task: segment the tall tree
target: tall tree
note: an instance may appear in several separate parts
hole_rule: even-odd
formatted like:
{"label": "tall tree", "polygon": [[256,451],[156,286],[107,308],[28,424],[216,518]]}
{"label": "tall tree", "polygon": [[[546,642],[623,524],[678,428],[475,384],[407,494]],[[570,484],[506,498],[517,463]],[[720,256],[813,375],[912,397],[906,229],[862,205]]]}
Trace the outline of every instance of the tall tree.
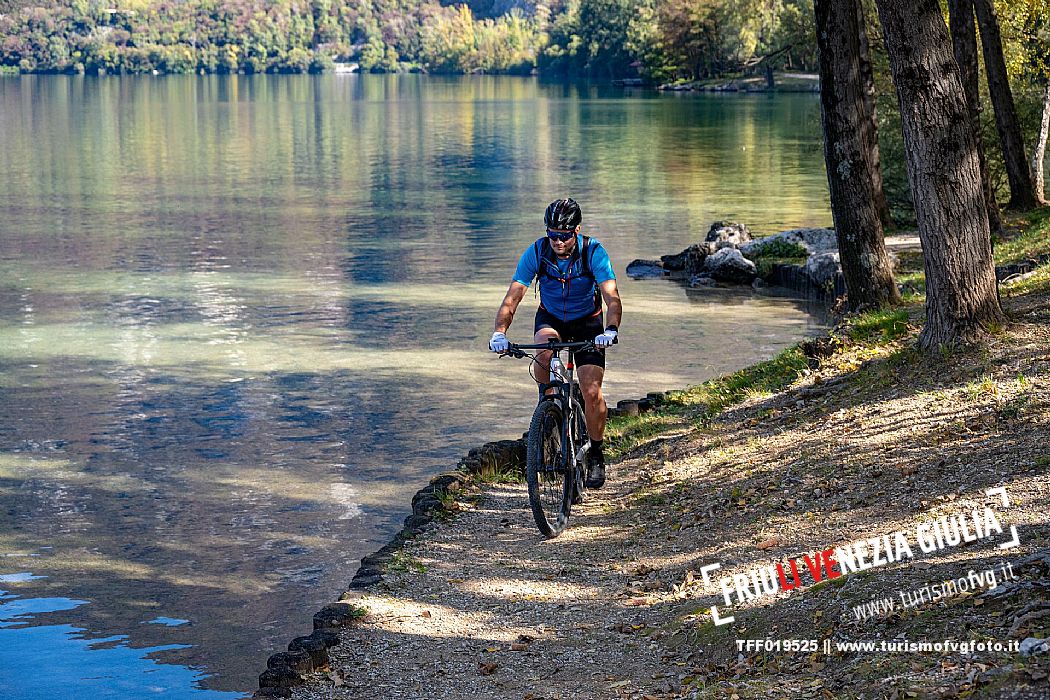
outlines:
{"label": "tall tree", "polygon": [[1050,130],[1050,0],[1028,0],[1027,6],[1028,14],[1025,26],[1025,41],[1028,69],[1035,82],[1043,84],[1043,101],[1041,121],[1031,162],[1036,196],[1045,204],[1044,179],[1044,166],[1048,137]]}
{"label": "tall tree", "polygon": [[866,112],[870,113],[870,120],[866,119],[862,124],[864,137],[872,154],[872,170],[875,204],[882,226],[887,229],[894,225],[883,181],[878,137],[875,98],[874,70],[870,57],[870,51],[867,32],[867,22],[862,1],[857,1],[856,5],[858,13],[859,41],[859,63],[863,84]]}
{"label": "tall tree", "polygon": [[1044,166],[1048,137],[1050,130],[1050,79],[1043,85],[1043,103],[1041,121],[1036,146],[1033,152],[1032,160],[1035,194],[1041,203],[1046,203],[1044,188]]}
{"label": "tall tree", "polygon": [[1008,206],[1019,209],[1029,209],[1038,206],[1040,200],[1036,197],[1032,175],[1024,145],[1023,138],[1008,78],[999,26],[992,0],[972,0],[980,30],[981,42],[990,94],[1003,153],[1011,194]]}
{"label": "tall tree", "polygon": [[920,348],[931,350],[977,340],[988,325],[1006,322],[997,295],[997,283],[992,259],[987,215],[981,183],[976,143],[949,35],[938,0],[876,0],[891,70],[900,106],[909,180],[914,197],[926,277],[926,321],[919,339]]}
{"label": "tall tree", "polygon": [[976,31],[974,16],[973,0],[948,0],[951,35],[954,55],[959,67],[971,123],[976,139],[983,187],[990,227],[992,234],[1000,234],[1002,229],[1001,218],[987,165],[983,143],[980,132],[980,101]]}
{"label": "tall tree", "polygon": [[884,247],[883,230],[876,204],[873,147],[874,119],[861,69],[861,38],[859,0],[816,0],[815,4],[825,159],[831,197],[831,206],[850,308],[878,307],[897,302],[900,298],[892,273],[892,265]]}

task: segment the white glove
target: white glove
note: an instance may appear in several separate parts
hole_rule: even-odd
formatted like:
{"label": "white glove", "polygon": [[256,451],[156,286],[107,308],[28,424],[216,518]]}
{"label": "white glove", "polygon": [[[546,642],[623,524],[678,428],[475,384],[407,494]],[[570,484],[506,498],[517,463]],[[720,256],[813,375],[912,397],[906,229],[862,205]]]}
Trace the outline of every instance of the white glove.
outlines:
{"label": "white glove", "polygon": [[614,342],[618,334],[618,330],[606,329],[603,333],[595,337],[594,343],[597,348],[602,349],[610,347]]}
{"label": "white glove", "polygon": [[509,343],[504,333],[500,332],[494,332],[491,337],[489,343],[489,347],[492,352],[504,354],[509,348]]}

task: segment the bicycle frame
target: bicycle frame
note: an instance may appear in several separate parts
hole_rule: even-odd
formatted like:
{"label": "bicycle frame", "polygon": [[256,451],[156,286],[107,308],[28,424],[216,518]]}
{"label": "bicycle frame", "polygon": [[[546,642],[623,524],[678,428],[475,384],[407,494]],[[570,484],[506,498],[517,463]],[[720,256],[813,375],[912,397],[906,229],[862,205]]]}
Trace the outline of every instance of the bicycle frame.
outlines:
{"label": "bicycle frame", "polygon": [[[575,373],[575,355],[577,351],[594,344],[587,342],[563,343],[552,339],[547,344],[527,345],[512,345],[511,355],[524,356],[523,350],[531,349],[551,351],[551,361],[548,368],[552,375],[548,383],[540,383],[543,393],[543,400],[555,400],[561,403],[565,417],[562,434],[562,443],[566,448],[561,456],[561,467],[581,476],[576,466],[582,462],[591,444],[584,422],[583,436],[573,435],[579,417],[585,416],[585,407],[575,397],[575,388],[579,385]],[[556,357],[562,366],[564,376],[558,376],[551,368]],[[564,349],[568,354],[568,364],[562,364],[559,357]],[[545,393],[552,388],[556,391],[552,394]]]}
{"label": "bicycle frame", "polygon": [[[544,400],[561,400],[565,418],[563,426],[563,444],[571,449],[566,449],[562,460],[564,469],[576,470],[590,446],[590,439],[585,426],[583,437],[574,434],[579,416],[585,415],[585,407],[575,398],[575,388],[579,385],[575,373],[575,350],[568,349],[568,363],[564,364],[560,362],[560,351],[552,349],[551,366],[555,365],[553,359],[558,358],[565,376],[557,377],[551,368],[551,382],[542,385],[544,392]],[[547,388],[555,388],[555,394],[546,394]]]}

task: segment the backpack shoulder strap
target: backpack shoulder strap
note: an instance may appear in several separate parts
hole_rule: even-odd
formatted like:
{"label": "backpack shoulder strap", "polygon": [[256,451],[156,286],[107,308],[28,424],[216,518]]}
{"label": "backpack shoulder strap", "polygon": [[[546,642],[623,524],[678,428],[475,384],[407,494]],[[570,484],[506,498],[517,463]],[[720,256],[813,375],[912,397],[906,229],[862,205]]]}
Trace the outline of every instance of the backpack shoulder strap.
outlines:
{"label": "backpack shoulder strap", "polygon": [[593,254],[593,249],[591,246],[591,237],[584,235],[582,237],[581,260],[581,270],[584,275],[592,279],[594,279],[591,262],[591,258]]}
{"label": "backpack shoulder strap", "polygon": [[539,277],[551,276],[550,267],[558,268],[557,258],[555,254],[548,238],[545,237],[536,243],[537,247],[537,259],[539,270]]}

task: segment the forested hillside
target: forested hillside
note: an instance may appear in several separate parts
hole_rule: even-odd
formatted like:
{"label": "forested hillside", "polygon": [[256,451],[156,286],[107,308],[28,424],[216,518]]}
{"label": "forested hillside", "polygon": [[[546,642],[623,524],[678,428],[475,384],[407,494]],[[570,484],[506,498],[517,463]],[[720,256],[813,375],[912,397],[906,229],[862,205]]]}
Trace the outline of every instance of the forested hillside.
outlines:
{"label": "forested hillside", "polygon": [[327,70],[335,61],[357,63],[363,71],[390,71],[542,73],[607,78],[641,75],[659,81],[708,77],[753,66],[769,55],[779,66],[811,70],[815,65],[812,0],[473,0],[465,4],[424,0],[85,0],[52,1],[0,0],[0,67],[25,72],[298,72]]}

